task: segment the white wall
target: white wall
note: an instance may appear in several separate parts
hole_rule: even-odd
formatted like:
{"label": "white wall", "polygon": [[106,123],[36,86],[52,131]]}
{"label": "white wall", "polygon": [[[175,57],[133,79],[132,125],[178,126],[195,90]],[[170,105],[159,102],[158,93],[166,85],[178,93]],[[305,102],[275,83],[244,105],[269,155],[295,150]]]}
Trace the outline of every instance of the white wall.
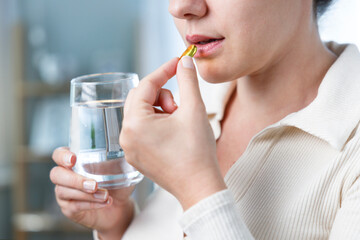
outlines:
{"label": "white wall", "polygon": [[355,43],[360,48],[360,0],[336,0],[332,6],[328,10],[319,20],[319,27],[322,38],[325,41],[333,40],[340,43]]}

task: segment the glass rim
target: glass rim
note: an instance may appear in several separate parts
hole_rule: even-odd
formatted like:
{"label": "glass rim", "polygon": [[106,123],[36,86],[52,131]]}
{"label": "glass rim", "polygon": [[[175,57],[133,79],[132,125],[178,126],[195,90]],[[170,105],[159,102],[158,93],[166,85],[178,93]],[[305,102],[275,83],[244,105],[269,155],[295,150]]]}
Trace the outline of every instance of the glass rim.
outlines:
{"label": "glass rim", "polygon": [[[117,83],[123,81],[129,81],[129,80],[133,81],[134,79],[138,81],[138,76],[136,73],[130,72],[108,72],[106,73],[99,73],[83,75],[78,77],[73,78],[71,81],[71,85],[95,85],[110,84]],[[89,79],[91,79],[102,76],[108,76],[106,75],[122,76],[122,78],[121,79],[117,79],[100,81],[99,80],[94,82]],[[87,79],[88,79],[88,81],[83,81]]]}

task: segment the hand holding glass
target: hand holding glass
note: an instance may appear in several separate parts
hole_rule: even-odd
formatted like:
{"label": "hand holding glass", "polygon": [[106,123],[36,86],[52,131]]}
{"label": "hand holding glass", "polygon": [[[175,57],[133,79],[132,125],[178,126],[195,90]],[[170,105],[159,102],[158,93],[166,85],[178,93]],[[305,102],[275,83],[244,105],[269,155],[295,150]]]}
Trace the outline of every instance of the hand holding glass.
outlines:
{"label": "hand holding glass", "polygon": [[103,74],[96,74],[83,76],[76,78],[71,81],[71,93],[70,99],[72,110],[70,141],[70,150],[76,154],[77,158],[77,162],[73,169],[77,173],[89,178],[96,180],[99,188],[115,189],[136,184],[143,179],[143,175],[126,162],[123,151],[119,143],[119,137],[122,125],[124,103],[127,95],[130,90],[138,85],[139,80],[137,75],[133,73],[107,73]]}

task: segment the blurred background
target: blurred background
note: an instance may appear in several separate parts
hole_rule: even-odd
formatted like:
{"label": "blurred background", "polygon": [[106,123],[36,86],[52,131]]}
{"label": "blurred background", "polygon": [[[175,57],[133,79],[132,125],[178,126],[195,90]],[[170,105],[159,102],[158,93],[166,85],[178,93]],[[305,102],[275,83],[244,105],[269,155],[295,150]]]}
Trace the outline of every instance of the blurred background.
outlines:
{"label": "blurred background", "polygon": [[[103,0],[0,0],[0,190],[0,239],[15,239],[19,240],[32,239],[91,239],[91,230],[77,226],[64,218],[54,199],[54,187],[49,179],[49,171],[54,165],[51,159],[51,153],[56,147],[68,145],[70,116],[69,97],[69,83],[72,78],[80,75],[101,72],[119,71],[139,73],[140,78],[151,72],[170,58],[181,55],[184,46],[167,11],[169,1],[149,0]],[[322,37],[325,41],[332,40],[345,43],[354,43],[360,46],[360,4],[359,0],[338,0],[318,22]],[[153,184],[149,180],[145,180],[138,186],[134,196],[141,207],[153,188]],[[173,78],[166,86],[176,94],[177,90],[176,82]]]}

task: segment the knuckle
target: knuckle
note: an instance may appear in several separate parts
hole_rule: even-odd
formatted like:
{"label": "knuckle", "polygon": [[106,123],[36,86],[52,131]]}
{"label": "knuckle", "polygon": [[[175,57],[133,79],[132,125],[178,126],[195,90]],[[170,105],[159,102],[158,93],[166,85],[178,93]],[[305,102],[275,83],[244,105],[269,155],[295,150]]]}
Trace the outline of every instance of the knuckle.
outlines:
{"label": "knuckle", "polygon": [[119,139],[120,145],[122,149],[126,149],[127,148],[127,144],[125,135],[123,129],[121,130],[123,131],[121,131]]}
{"label": "knuckle", "polygon": [[55,193],[57,197],[57,198],[62,199],[64,199],[65,195],[64,197],[64,192],[61,187],[60,188],[57,184],[55,187]]}
{"label": "knuckle", "polygon": [[172,96],[172,92],[168,89],[162,89],[163,93],[167,94],[171,96]]}
{"label": "knuckle", "polygon": [[64,206],[64,201],[58,197],[57,193],[55,192],[57,191],[56,188],[54,188],[55,196],[56,201],[60,207],[61,208],[65,207]]}
{"label": "knuckle", "polygon": [[172,72],[167,68],[163,68],[161,69],[161,73],[162,73],[164,78],[168,79],[172,77]]}
{"label": "knuckle", "polygon": [[54,191],[56,196],[58,197],[59,195],[59,186],[57,185],[55,185]]}
{"label": "knuckle", "polygon": [[160,87],[159,85],[155,80],[157,79],[150,78],[145,79],[147,80],[144,79],[143,83],[144,82],[143,86],[150,89],[156,89],[156,90],[160,89],[161,85]]}
{"label": "knuckle", "polygon": [[61,211],[66,217],[71,218],[72,218],[72,217],[75,212],[72,211],[71,208],[72,201],[67,201],[59,200],[57,197],[56,199],[57,201],[59,206],[60,206]]}
{"label": "knuckle", "polygon": [[59,151],[60,153],[63,149],[63,147],[59,147],[55,149],[52,154],[52,158],[55,159],[57,154],[59,154]]}
{"label": "knuckle", "polygon": [[130,150],[128,149],[131,149],[131,145],[129,143],[126,139],[120,139],[120,145],[122,149],[126,152]]}
{"label": "knuckle", "polygon": [[67,208],[65,209],[67,210],[69,215],[71,216],[75,214],[74,213],[78,212],[80,211],[79,202],[77,201],[70,200]]}
{"label": "knuckle", "polygon": [[72,172],[72,174],[70,174],[69,178],[69,182],[73,184],[72,185],[74,188],[81,189],[82,191],[83,187],[83,182],[85,181],[81,176],[76,174]]}
{"label": "knuckle", "polygon": [[80,212],[82,210],[81,207],[81,203],[77,201],[74,201],[73,204],[73,209],[74,207],[73,212]]}
{"label": "knuckle", "polygon": [[55,158],[57,154],[59,148],[58,148],[54,150],[52,154],[52,158],[55,162]]}
{"label": "knuckle", "polygon": [[170,99],[173,98],[172,92],[170,90],[166,89],[162,89],[159,95],[159,97],[158,101],[164,101],[170,98]]}
{"label": "knuckle", "polygon": [[120,139],[119,137],[120,144],[124,150],[127,149],[131,148],[134,142],[134,141],[138,135],[138,132],[141,132],[141,123],[137,120],[132,121],[126,120],[123,123],[122,129],[120,135]]}
{"label": "knuckle", "polygon": [[62,213],[67,217],[71,219],[73,217],[74,213],[73,211],[72,211],[68,208],[61,208]]}
{"label": "knuckle", "polygon": [[69,151],[68,147],[59,147],[55,149],[52,154],[52,159],[56,162],[57,159],[60,158],[60,157],[64,152]]}
{"label": "knuckle", "polygon": [[86,203],[88,204],[88,208],[91,209],[95,209],[96,207],[96,203],[92,202],[88,202],[90,203]]}
{"label": "knuckle", "polygon": [[136,166],[136,162],[134,161],[134,157],[127,155],[126,156],[126,162],[135,167]]}
{"label": "knuckle", "polygon": [[95,204],[94,202],[82,201],[74,201],[71,203],[71,207],[72,205],[71,211],[73,214],[78,213],[82,211],[90,210],[95,208]]}
{"label": "knuckle", "polygon": [[59,167],[57,166],[55,167],[53,167],[50,172],[49,175],[51,181],[55,184],[56,184],[57,180],[57,176],[56,178],[58,171]]}

